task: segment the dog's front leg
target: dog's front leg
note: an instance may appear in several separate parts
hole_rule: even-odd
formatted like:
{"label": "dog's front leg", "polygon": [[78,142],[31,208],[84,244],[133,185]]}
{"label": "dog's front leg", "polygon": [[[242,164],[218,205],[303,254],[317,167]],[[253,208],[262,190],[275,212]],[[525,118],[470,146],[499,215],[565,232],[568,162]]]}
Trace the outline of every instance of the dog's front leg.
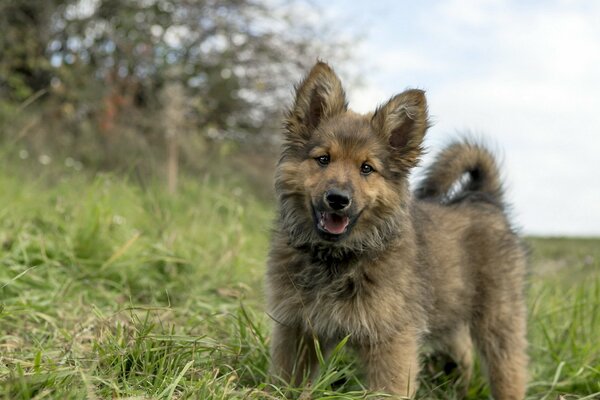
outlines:
{"label": "dog's front leg", "polygon": [[417,386],[417,379],[420,368],[418,360],[418,335],[411,332],[402,332],[385,341],[366,345],[360,348],[359,352],[366,368],[369,389],[375,391],[380,391],[401,396],[404,398],[412,398],[416,392]]}
{"label": "dog's front leg", "polygon": [[304,382],[310,384],[311,379],[315,376],[318,370],[318,359],[315,347],[314,339],[303,331],[300,327],[291,327],[283,325],[279,323],[275,323],[272,336],[271,349],[271,356],[272,360],[271,369],[271,374],[276,380],[281,379],[292,386],[299,385]]}

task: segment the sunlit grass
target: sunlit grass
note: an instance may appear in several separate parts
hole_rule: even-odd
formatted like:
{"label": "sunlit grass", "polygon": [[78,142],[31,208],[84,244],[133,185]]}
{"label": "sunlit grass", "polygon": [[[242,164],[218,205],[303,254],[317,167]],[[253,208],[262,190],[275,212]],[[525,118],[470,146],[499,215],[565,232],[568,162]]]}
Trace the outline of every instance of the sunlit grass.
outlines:
{"label": "sunlit grass", "polygon": [[[251,188],[238,178],[183,178],[177,196],[166,195],[158,184],[100,175],[92,179],[72,169],[68,175],[0,173],[0,396],[12,399],[47,398],[63,399],[136,397],[143,398],[188,398],[207,399],[300,397],[304,390],[271,386],[267,377],[268,362],[269,320],[263,311],[263,274],[273,207],[253,197]],[[533,266],[529,281],[531,380],[528,393],[530,398],[592,398],[600,392],[600,240],[531,240]],[[310,390],[314,399],[363,398],[367,395],[361,383],[360,367],[342,344],[330,360],[322,360],[323,371]],[[423,398],[455,398],[452,381],[434,372],[423,375],[419,396]],[[472,382],[468,398],[487,398],[489,390],[479,371]]]}

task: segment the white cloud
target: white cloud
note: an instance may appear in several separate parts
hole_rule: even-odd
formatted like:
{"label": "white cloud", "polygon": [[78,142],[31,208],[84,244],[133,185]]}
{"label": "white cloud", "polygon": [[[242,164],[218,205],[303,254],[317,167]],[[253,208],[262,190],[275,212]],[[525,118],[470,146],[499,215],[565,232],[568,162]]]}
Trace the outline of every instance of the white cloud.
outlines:
{"label": "white cloud", "polygon": [[350,104],[352,109],[359,112],[366,113],[374,110],[377,105],[383,102],[387,99],[387,95],[385,91],[381,89],[374,86],[368,86],[370,87],[361,88],[360,90],[352,91],[355,93],[350,93]]}
{"label": "white cloud", "polygon": [[426,2],[407,17],[401,10],[389,8],[389,17],[373,28],[373,35],[364,42],[360,60],[372,66],[364,88],[350,92],[352,106],[359,111],[366,111],[410,85],[427,89],[430,109],[436,123],[430,132],[429,144],[436,150],[458,129],[469,129],[482,133],[503,150],[511,198],[522,227],[528,233],[600,235],[600,112],[600,75],[597,71],[600,64],[600,2],[565,1],[526,3],[500,1],[450,0],[431,5]]}

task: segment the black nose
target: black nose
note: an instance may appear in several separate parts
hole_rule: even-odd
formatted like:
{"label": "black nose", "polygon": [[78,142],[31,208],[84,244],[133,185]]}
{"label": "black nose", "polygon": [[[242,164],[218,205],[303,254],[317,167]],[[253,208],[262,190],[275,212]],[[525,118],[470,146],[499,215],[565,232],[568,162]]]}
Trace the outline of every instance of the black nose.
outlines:
{"label": "black nose", "polygon": [[327,204],[334,210],[339,211],[344,209],[350,205],[351,201],[350,195],[344,191],[335,189],[331,189],[325,193],[325,199]]}

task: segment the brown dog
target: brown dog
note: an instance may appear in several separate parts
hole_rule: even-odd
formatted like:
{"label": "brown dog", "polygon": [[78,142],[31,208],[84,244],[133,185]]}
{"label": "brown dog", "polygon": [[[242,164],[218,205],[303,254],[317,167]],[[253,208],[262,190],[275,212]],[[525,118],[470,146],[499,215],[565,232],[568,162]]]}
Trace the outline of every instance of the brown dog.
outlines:
{"label": "brown dog", "polygon": [[313,376],[318,366],[313,339],[317,339],[324,352],[345,336],[358,351],[370,388],[412,398],[416,390],[421,346],[426,342],[455,359],[466,387],[472,370],[472,340],[482,356],[495,400],[524,398],[526,380],[526,313],[523,289],[526,256],[504,213],[501,184],[495,160],[482,146],[467,142],[453,144],[440,153],[414,194],[409,193],[408,175],[421,156],[423,138],[428,127],[426,99],[421,90],[408,90],[392,98],[372,114],[360,115],[349,110],[340,80],[328,65],[319,61],[297,88],[295,101],[285,120],[285,143],[275,177],[280,212],[272,241],[267,274],[268,309],[275,322],[272,339],[272,375],[297,385]]}

